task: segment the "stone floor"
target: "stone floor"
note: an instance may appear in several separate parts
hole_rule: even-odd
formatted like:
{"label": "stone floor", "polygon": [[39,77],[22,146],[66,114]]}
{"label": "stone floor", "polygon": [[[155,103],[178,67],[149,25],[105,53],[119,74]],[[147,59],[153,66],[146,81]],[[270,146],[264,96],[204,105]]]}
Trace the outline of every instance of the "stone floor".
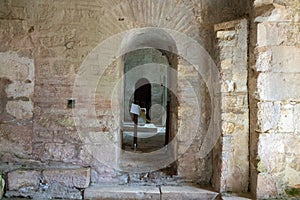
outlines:
{"label": "stone floor", "polygon": [[[145,153],[149,153],[160,149],[164,147],[165,133],[142,132],[141,132],[138,132],[138,145],[136,151],[137,153],[141,152]],[[133,152],[132,146],[133,142],[133,133],[131,132],[125,132],[123,133],[124,137],[123,142],[123,146],[124,150]]]}
{"label": "stone floor", "polygon": [[[209,189],[203,189],[198,186],[194,185],[168,186],[140,186],[134,185],[130,186],[126,185],[116,185],[112,186],[104,185],[94,185],[87,188],[84,193],[83,199],[88,200],[138,200],[142,199],[165,200],[250,200],[250,198],[242,197],[238,195],[230,194],[226,194],[221,197],[218,193],[214,192]],[[25,198],[3,198],[3,200],[25,200]],[[42,198],[38,200],[43,200]]]}
{"label": "stone floor", "polygon": [[[137,128],[138,144],[136,151],[137,152],[144,153],[148,153],[159,150],[160,149],[164,147],[165,141],[165,128],[163,127],[158,127],[153,124],[146,124],[142,126],[139,125]],[[129,151],[133,152],[134,151],[132,147],[133,147],[133,124],[128,124],[125,126],[123,126],[123,148],[125,151]]]}
{"label": "stone floor", "polygon": [[139,173],[159,170],[157,168],[161,169],[169,167],[169,163],[170,164],[174,162],[174,152],[171,146],[165,147],[165,127],[158,127],[153,124],[146,124],[142,126],[140,124],[138,127],[138,141],[137,139],[138,145],[135,151],[133,148],[133,124],[126,124],[123,128],[123,140],[122,144],[123,150],[120,157],[119,164],[120,168],[122,171]]}
{"label": "stone floor", "polygon": [[216,199],[218,193],[207,190],[201,189],[194,186],[158,186],[160,187],[152,186],[104,186],[96,185],[86,189],[84,193],[84,199],[103,200],[122,199],[132,200],[136,199],[137,200],[142,199],[165,200],[187,200],[185,199],[194,200],[209,200]]}

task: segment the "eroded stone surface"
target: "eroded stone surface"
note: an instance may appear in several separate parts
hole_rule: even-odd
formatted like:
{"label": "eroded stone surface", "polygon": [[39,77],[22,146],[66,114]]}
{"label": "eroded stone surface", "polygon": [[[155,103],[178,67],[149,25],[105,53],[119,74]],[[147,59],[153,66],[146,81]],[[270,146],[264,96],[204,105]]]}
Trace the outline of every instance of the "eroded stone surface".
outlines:
{"label": "eroded stone surface", "polygon": [[31,190],[36,190],[39,188],[39,184],[41,176],[41,171],[33,170],[14,170],[16,171],[9,172],[8,175],[8,190],[15,190],[17,191],[21,189],[22,190],[26,189]]}
{"label": "eroded stone surface", "polygon": [[6,111],[13,116],[18,119],[31,119],[33,115],[33,103],[30,101],[25,101],[19,100],[17,101],[9,101],[6,106]]}
{"label": "eroded stone surface", "polygon": [[[259,85],[258,91],[261,100],[272,101],[282,101],[287,100],[300,99],[300,87],[297,81],[300,77],[300,73],[261,73],[258,78],[258,87]],[[280,87],[280,93],[278,90]]]}
{"label": "eroded stone surface", "polygon": [[[223,180],[213,179],[217,186],[222,181],[221,189],[232,190],[243,188],[248,189],[248,144],[259,146],[259,150],[252,149],[253,157],[251,182],[259,182],[252,191],[258,188],[259,193],[268,196],[277,196],[288,186],[294,187],[299,184],[299,143],[298,136],[300,131],[299,58],[299,0],[254,0],[254,10],[250,7],[251,1],[224,1],[220,0],[206,1],[159,0],[155,1],[115,1],[107,0],[83,2],[77,0],[71,4],[67,1],[44,2],[11,0],[0,2],[0,59],[0,154],[1,162],[14,163],[54,162],[63,163],[73,163],[93,166],[93,182],[118,183],[118,179],[128,179],[127,175],[117,175],[114,168],[106,166],[93,157],[96,151],[105,161],[117,163],[119,155],[117,151],[109,150],[107,154],[97,147],[110,148],[104,141],[112,141],[114,145],[118,145],[121,107],[118,103],[122,96],[110,96],[121,71],[116,63],[105,69],[103,83],[96,90],[96,101],[91,103],[85,100],[92,98],[91,78],[99,79],[99,67],[106,59],[117,60],[107,53],[113,44],[109,44],[106,52],[102,56],[92,55],[87,63],[93,73],[85,82],[89,95],[81,96],[84,101],[75,105],[80,108],[79,114],[85,116],[85,123],[81,124],[85,134],[94,133],[92,137],[82,139],[75,134],[78,125],[72,115],[72,110],[66,108],[66,99],[71,98],[75,79],[79,72],[80,66],[94,47],[112,35],[134,28],[154,26],[175,30],[197,40],[211,56],[215,53],[213,26],[217,23],[238,19],[247,15],[253,24],[250,34],[250,50],[244,45],[237,46],[241,26],[231,27],[229,22],[223,26],[224,30],[215,30],[221,47],[215,51],[221,52],[216,61],[221,73],[221,90],[215,92],[225,92],[220,101],[222,123],[220,128],[224,136],[220,142],[220,151],[214,151],[214,164],[210,153],[205,159],[199,155],[203,137],[210,120],[209,96],[194,67],[179,61],[178,66],[178,97],[180,106],[177,116],[174,112],[171,119],[178,122],[178,127],[172,127],[175,132],[179,129],[184,133],[178,136],[178,145],[176,151],[180,156],[177,171],[180,177],[202,182],[209,183],[213,174]],[[186,78],[195,89],[196,97],[203,97],[201,107],[201,127],[189,149],[185,152],[188,141],[187,136],[191,136],[192,127],[196,124],[194,115],[199,115],[192,103],[198,100],[190,97],[194,91],[181,85]],[[68,189],[66,193],[58,189],[66,186],[53,184],[54,192],[61,193],[61,198],[80,198],[80,191]],[[251,123],[259,126],[251,126],[250,143],[244,138],[249,138],[245,132],[249,130],[247,118],[248,96],[254,99],[250,109]],[[98,124],[90,118],[91,110],[84,106],[95,104]],[[183,44],[186,52],[196,58],[200,52],[190,52],[189,44]],[[110,111],[112,104],[116,111],[117,118]],[[51,192],[41,198],[50,198]],[[259,159],[258,169],[253,170],[256,165]],[[109,140],[100,140],[105,135]],[[92,151],[83,153],[85,148]],[[247,59],[247,49],[250,55]],[[185,126],[181,124],[188,121]]]}
{"label": "eroded stone surface", "polygon": [[269,129],[273,129],[273,130],[277,128],[280,119],[281,113],[281,106],[279,102],[260,102],[262,103],[258,103],[258,111],[259,113],[258,118],[259,116],[258,122],[260,125],[261,132],[265,132],[271,130]]}
{"label": "eroded stone surface", "polygon": [[39,170],[19,169],[9,172],[7,177],[8,179],[8,191],[5,192],[6,197],[29,197],[35,199],[48,199],[57,198],[78,199],[82,199],[82,195],[80,189],[87,188],[90,183],[90,168],[78,168],[44,169],[40,168]]}
{"label": "eroded stone surface", "polygon": [[77,190],[79,189],[71,188],[67,187],[58,183],[54,183],[46,189],[33,190],[29,190],[25,188],[22,189],[18,191],[7,191],[4,195],[10,199],[15,199],[15,197],[19,197],[28,198],[36,200],[45,199],[74,199],[78,200],[82,199],[82,196],[81,191]]}
{"label": "eroded stone surface", "polygon": [[[223,151],[219,152],[221,155],[222,168],[221,177],[221,191],[246,191],[248,187],[248,157],[249,151],[243,147],[248,145],[249,140],[248,139],[249,132],[248,128],[249,120],[248,112],[249,114],[247,91],[247,53],[247,21],[243,20],[237,21],[239,20],[216,25],[214,26],[218,36],[217,46],[221,49],[219,53],[221,72],[221,92],[220,96],[221,108],[221,128],[222,134],[221,139],[223,147]],[[235,31],[226,31],[229,29],[233,29]]]}
{"label": "eroded stone surface", "polygon": [[276,196],[280,194],[279,193],[278,189],[276,185],[276,181],[270,174],[264,173],[258,175],[257,186],[257,198],[261,199],[266,198],[268,198],[272,196]]}
{"label": "eroded stone surface", "polygon": [[160,192],[158,187],[152,186],[102,186],[100,185],[96,186],[96,185],[86,189],[84,195],[84,199],[92,200],[93,199],[97,200],[104,199],[152,199],[159,200],[160,198]]}
{"label": "eroded stone surface", "polygon": [[48,169],[43,171],[43,176],[47,182],[51,185],[53,183],[60,183],[60,184],[70,188],[76,187],[77,188],[86,188],[89,186],[90,182],[90,168],[81,168],[77,169]]}
{"label": "eroded stone surface", "polygon": [[198,187],[190,186],[161,186],[161,190],[162,200],[171,200],[169,199],[176,200],[181,200],[185,199],[198,200],[202,199],[204,200],[215,199],[218,195],[218,193],[212,192],[207,190],[196,188]]}

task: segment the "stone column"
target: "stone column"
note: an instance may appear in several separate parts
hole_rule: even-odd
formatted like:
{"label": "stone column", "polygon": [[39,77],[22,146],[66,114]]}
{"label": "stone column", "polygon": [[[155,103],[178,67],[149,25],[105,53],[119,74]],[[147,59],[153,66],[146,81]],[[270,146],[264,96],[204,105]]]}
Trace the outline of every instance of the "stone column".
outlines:
{"label": "stone column", "polygon": [[222,192],[245,192],[248,190],[249,174],[249,152],[248,148],[249,142],[249,119],[248,96],[247,82],[248,74],[247,56],[248,42],[247,43],[248,29],[247,20],[243,19],[215,25],[215,30],[217,38],[217,47],[218,61],[217,65],[221,75],[221,90],[218,97],[221,105],[221,131],[222,135],[218,144],[220,148],[214,150],[215,163],[217,158],[219,159],[219,163],[217,165],[213,164],[215,168],[221,169],[220,176],[220,180],[213,180],[215,181],[214,185]]}

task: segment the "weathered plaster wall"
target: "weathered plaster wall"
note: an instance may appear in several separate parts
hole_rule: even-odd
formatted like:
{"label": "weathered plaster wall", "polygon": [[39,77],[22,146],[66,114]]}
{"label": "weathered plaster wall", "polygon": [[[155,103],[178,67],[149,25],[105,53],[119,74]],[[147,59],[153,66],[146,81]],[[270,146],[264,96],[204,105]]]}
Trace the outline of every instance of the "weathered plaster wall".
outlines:
{"label": "weathered plaster wall", "polygon": [[300,89],[298,84],[300,68],[299,63],[300,55],[299,42],[300,38],[299,23],[300,5],[298,1],[263,1],[257,0],[254,4],[254,15],[252,27],[252,47],[255,47],[254,58],[255,62],[251,62],[251,72],[250,91],[252,116],[251,119],[251,150],[252,154],[251,158],[252,190],[255,190],[257,198],[262,198],[273,197],[286,194],[289,188],[299,188],[300,178],[300,153],[299,144],[300,140],[299,133],[299,107]]}

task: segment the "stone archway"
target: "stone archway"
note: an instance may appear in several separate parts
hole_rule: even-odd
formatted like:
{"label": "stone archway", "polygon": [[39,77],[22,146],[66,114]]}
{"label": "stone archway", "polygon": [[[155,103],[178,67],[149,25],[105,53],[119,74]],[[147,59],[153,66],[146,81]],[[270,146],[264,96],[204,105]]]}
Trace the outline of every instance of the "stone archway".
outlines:
{"label": "stone archway", "polygon": [[[122,56],[121,67],[124,74],[123,79],[123,98],[120,104],[123,109],[121,116],[122,126],[120,144],[124,150],[124,133],[128,128],[128,124],[133,124],[131,115],[129,112],[130,105],[134,102],[142,107],[146,109],[147,116],[146,117],[147,124],[151,125],[150,129],[156,129],[157,134],[149,137],[149,141],[163,132],[163,138],[157,142],[160,144],[152,144],[154,151],[161,149],[176,135],[177,123],[177,102],[176,98],[177,80],[177,75],[170,69],[177,69],[177,64],[176,47],[175,43],[170,35],[164,31],[159,29],[140,29],[129,33],[123,40],[121,47],[121,51],[126,53]],[[130,170],[123,165],[133,159],[126,156],[126,152],[121,151],[119,155],[120,167],[123,170]],[[172,159],[176,153],[174,145],[167,150],[167,155]],[[141,171],[147,171],[147,163],[153,162],[150,159],[145,159],[141,164],[146,167]],[[167,104],[173,104],[172,109],[167,109]],[[158,106],[161,109],[160,112],[153,112],[154,107],[157,111]],[[167,167],[162,165],[161,167],[154,166],[158,169]],[[161,115],[160,117],[155,117],[154,114]],[[141,157],[142,155],[133,155],[133,157],[137,156]],[[172,90],[168,88],[173,86]],[[166,119],[168,115],[170,119]]]}

